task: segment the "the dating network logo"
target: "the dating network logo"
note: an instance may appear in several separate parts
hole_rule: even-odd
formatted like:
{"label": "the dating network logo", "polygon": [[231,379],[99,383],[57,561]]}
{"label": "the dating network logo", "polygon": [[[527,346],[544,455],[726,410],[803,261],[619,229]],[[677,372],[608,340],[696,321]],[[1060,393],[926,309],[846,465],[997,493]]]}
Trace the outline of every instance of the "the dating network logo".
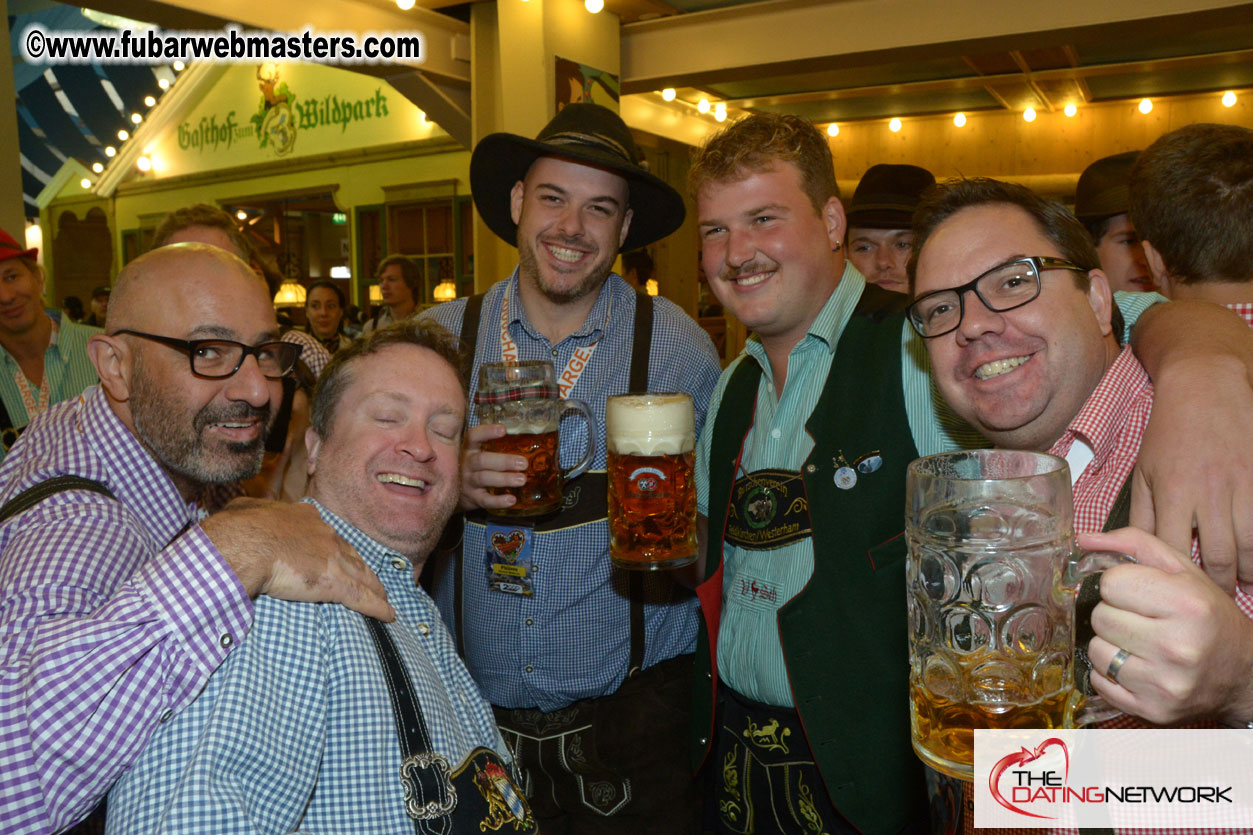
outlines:
{"label": "the dating network logo", "polygon": [[[1055,819],[1054,816],[1037,814],[1018,807],[1015,803],[1027,803],[1042,799],[1050,802],[1055,801],[1058,788],[1064,794],[1069,777],[1070,760],[1067,745],[1060,739],[1053,737],[1044,740],[1033,749],[1023,748],[1000,759],[989,774],[989,790],[996,802],[1005,808],[1018,814],[1034,818]],[[1057,770],[1045,770],[1037,774],[1026,766],[1042,758],[1049,748],[1059,748],[1065,765],[1059,777]],[[1005,782],[1010,791],[1010,799],[1006,799],[1002,789],[1002,779],[1008,771],[1009,777]]]}

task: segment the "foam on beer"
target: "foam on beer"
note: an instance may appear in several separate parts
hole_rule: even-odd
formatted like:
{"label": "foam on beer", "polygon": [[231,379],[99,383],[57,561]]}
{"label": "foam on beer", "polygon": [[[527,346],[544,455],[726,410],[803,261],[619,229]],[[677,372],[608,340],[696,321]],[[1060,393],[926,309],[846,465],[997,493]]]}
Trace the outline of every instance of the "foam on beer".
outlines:
{"label": "foam on beer", "polygon": [[608,450],[618,455],[676,455],[692,451],[695,445],[693,404],[689,396],[681,393],[628,395],[608,399],[606,406],[606,433]]}

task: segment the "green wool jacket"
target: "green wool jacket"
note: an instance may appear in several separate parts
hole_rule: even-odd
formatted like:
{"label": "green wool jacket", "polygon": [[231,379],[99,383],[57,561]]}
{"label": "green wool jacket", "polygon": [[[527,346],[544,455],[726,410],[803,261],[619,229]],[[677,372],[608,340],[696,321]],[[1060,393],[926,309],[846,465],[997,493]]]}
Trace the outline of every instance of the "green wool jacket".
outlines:
{"label": "green wool jacket", "polygon": [[[911,748],[909,709],[904,520],[906,467],[918,454],[910,431],[902,393],[900,348],[901,316],[874,317],[856,311],[841,336],[823,392],[805,427],[816,444],[802,471],[813,530],[814,572],[807,585],[778,611],[779,632],[794,703],[834,807],[864,833],[894,833],[927,813],[923,769]],[[761,369],[750,357],[733,372],[716,417],[710,449],[709,544],[705,582],[698,588],[703,613],[694,692],[694,766],[701,767],[711,749],[717,681],[716,647],[723,588],[722,537],[742,442],[752,422]],[[854,455],[878,449],[884,461],[879,471],[860,475],[852,490],[835,487],[833,459],[842,452]]]}

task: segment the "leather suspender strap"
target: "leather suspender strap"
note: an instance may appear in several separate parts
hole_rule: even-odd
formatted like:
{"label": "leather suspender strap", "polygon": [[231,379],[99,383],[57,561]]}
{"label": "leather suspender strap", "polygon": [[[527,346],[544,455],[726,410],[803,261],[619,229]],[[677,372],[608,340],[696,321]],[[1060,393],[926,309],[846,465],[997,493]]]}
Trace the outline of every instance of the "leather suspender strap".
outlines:
{"label": "leather suspender strap", "polygon": [[418,701],[403,661],[386,626],[375,618],[363,617],[380,659],[391,700],[402,758],[400,773],[403,786],[406,813],[414,821],[415,831],[421,835],[445,834],[451,831],[451,822],[447,817],[457,806],[457,796],[451,782],[451,767],[446,758],[434,752]]}
{"label": "leather suspender strap", "polygon": [[1115,529],[1129,526],[1129,514],[1134,473],[1134,467],[1115,498],[1102,532],[1108,532]]}
{"label": "leather suspender strap", "polygon": [[[480,318],[485,294],[477,294],[468,298],[463,314],[461,329],[459,334],[466,365],[465,379],[468,386],[471,381],[474,361],[477,350]],[[464,536],[453,553],[454,591],[453,599],[454,617],[457,651],[460,657],[465,658],[463,619],[463,601],[462,597]]]}
{"label": "leather suspender strap", "polygon": [[[628,390],[633,393],[643,393],[648,391],[649,364],[654,312],[653,298],[637,289],[631,362],[629,374]],[[645,654],[644,591],[644,573],[637,571],[630,571],[628,581],[628,587],[630,603],[629,619],[630,627],[630,644],[628,678],[643,669]]]}
{"label": "leather suspender strap", "polygon": [[86,490],[103,495],[111,499],[116,498],[106,486],[99,482],[73,475],[56,476],[39,483],[23,491],[0,507],[0,523],[27,510],[56,493],[72,490]]}

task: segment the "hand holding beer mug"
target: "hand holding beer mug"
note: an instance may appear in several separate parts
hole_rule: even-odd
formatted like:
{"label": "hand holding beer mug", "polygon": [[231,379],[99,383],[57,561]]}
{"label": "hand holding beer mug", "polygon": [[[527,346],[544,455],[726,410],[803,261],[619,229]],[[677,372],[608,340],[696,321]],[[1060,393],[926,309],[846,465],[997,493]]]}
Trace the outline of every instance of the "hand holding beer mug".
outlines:
{"label": "hand holding beer mug", "polygon": [[943,773],[966,780],[973,779],[973,729],[1062,728],[1106,719],[1118,712],[1091,698],[1077,718],[1083,698],[1074,688],[1074,596],[1082,577],[1132,558],[1119,554],[1077,552],[1074,542],[1071,482],[1066,461],[1048,454],[1006,450],[981,450],[935,455],[913,461],[908,468],[906,514],[911,720],[914,750],[924,762]]}
{"label": "hand holding beer mug", "polygon": [[[504,437],[485,441],[482,446],[483,451],[523,456],[527,459],[526,481],[521,487],[495,487],[489,489],[494,495],[511,494],[518,500],[513,506],[494,510],[495,515],[522,517],[544,515],[558,509],[562,503],[562,485],[564,480],[576,478],[587,469],[593,453],[592,422],[588,408],[581,400],[561,400],[552,363],[545,361],[486,363],[480,365],[477,390],[473,397],[480,424],[502,424],[507,431]],[[579,462],[564,473],[560,465],[559,426],[564,413],[571,410],[581,413],[587,426],[587,447]]]}
{"label": "hand holding beer mug", "polygon": [[622,568],[648,570],[676,568],[691,564],[697,557],[694,457],[695,440],[693,400],[687,393],[650,393],[609,397],[606,406],[606,429],[608,458],[610,550],[613,563]]}

